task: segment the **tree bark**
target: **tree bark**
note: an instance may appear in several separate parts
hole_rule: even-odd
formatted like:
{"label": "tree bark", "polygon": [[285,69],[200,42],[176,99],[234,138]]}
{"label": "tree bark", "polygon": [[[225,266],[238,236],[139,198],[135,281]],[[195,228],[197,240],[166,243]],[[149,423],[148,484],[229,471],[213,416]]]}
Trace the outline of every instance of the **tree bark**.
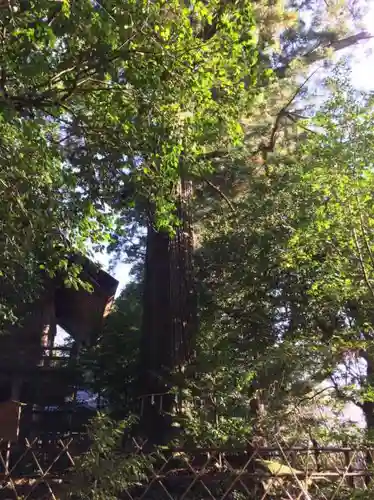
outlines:
{"label": "tree bark", "polygon": [[[367,401],[363,400],[361,407],[365,417],[367,438],[368,442],[372,442],[373,438],[374,428],[374,402],[370,400]],[[367,365],[367,370],[366,374],[367,376],[366,385],[369,387],[374,387],[374,359],[370,358],[372,357],[366,353],[364,357],[366,361]],[[366,463],[368,468],[372,468],[373,464],[373,458],[371,452],[367,450],[366,457]],[[372,479],[368,476],[365,480],[367,487],[371,483]]]}
{"label": "tree bark", "polygon": [[187,209],[192,187],[186,182],[181,180],[178,190],[179,201],[177,211],[180,224],[176,229],[175,235],[156,230],[152,220],[148,226],[143,304],[143,317],[140,367],[141,429],[152,444],[163,444],[172,438],[172,415],[175,399],[171,391],[173,387],[173,374],[182,370],[193,356],[195,335],[197,328],[197,312],[192,263],[193,240],[190,211]]}

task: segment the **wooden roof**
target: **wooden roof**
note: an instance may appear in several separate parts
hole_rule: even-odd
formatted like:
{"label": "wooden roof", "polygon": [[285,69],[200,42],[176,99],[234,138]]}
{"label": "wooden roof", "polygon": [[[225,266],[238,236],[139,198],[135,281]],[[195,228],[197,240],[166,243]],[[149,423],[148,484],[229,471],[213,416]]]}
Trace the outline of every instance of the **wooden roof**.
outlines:
{"label": "wooden roof", "polygon": [[88,344],[94,342],[101,329],[104,318],[109,314],[118,285],[118,281],[97,266],[87,258],[82,256],[74,256],[73,259],[82,266],[82,270],[80,278],[92,286],[92,293],[83,289],[76,290],[72,288],[68,288],[61,283],[56,286],[55,293],[55,307],[57,323],[76,340],[82,341]]}

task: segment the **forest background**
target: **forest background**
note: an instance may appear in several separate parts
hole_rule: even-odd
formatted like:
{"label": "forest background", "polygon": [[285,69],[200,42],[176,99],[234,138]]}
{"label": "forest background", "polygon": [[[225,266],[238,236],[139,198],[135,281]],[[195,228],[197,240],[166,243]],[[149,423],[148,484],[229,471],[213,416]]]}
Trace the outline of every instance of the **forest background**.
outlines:
{"label": "forest background", "polygon": [[[219,443],[251,437],[269,444],[275,435],[292,442],[368,440],[374,428],[373,277],[373,98],[363,66],[370,68],[371,21],[374,17],[371,2],[277,1],[100,1],[31,1],[0,2],[1,40],[1,155],[0,190],[2,277],[1,327],[5,334],[10,323],[22,320],[22,308],[38,295],[44,274],[63,276],[67,286],[80,287],[79,268],[68,259],[73,250],[99,258],[107,251],[123,287],[97,346],[84,354],[90,363],[85,389],[102,394],[113,416],[124,416],[141,400],[144,416],[141,427],[151,441],[177,439]],[[361,409],[362,430],[341,417],[347,403]],[[165,411],[160,419],[153,418],[155,395]],[[181,406],[178,417],[172,418],[176,400]],[[131,266],[131,280],[127,276],[123,262]]]}

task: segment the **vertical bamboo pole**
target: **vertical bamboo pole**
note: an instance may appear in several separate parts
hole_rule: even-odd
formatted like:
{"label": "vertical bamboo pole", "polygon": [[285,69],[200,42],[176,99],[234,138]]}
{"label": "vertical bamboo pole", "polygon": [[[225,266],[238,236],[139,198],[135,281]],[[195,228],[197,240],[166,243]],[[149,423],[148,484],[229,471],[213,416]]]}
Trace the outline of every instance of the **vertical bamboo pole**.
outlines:
{"label": "vertical bamboo pole", "polygon": [[[12,380],[11,387],[11,401],[19,401],[20,397],[21,388],[22,380],[19,376],[15,376]],[[8,440],[6,448],[5,467],[5,473],[6,477],[9,474],[11,457],[12,441]],[[19,431],[19,419],[18,417],[17,426],[17,438]],[[19,418],[19,413],[18,416]]]}

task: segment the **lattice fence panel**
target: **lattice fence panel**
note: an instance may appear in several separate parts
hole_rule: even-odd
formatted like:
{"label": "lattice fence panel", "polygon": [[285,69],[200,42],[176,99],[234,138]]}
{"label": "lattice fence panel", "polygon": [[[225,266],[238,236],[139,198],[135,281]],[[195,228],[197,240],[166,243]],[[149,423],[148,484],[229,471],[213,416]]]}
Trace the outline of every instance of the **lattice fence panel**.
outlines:
{"label": "lattice fence panel", "polygon": [[74,464],[74,457],[84,452],[87,448],[87,441],[71,437],[67,439],[60,438],[50,439],[25,439],[18,443],[8,443],[4,441],[0,443],[0,500],[7,499],[25,500],[29,499],[48,500],[57,500],[64,485],[66,473]]}
{"label": "lattice fence panel", "polygon": [[[365,457],[369,450],[342,448],[284,448],[280,445],[272,448],[253,448],[249,445],[247,450],[181,450],[160,454],[150,467],[147,484],[126,491],[126,498],[134,500],[169,499],[198,500],[208,499],[235,500],[247,499],[260,500],[290,499],[301,500],[351,500],[358,491],[367,492],[372,475],[366,464]],[[135,442],[135,449],[144,459],[147,455],[142,447]]]}
{"label": "lattice fence panel", "polygon": [[[136,454],[143,458],[148,465],[147,480],[123,492],[119,499],[136,500],[245,500],[352,500],[358,491],[370,494],[372,476],[368,456],[374,450],[341,448],[322,448],[318,449],[276,446],[272,448],[253,447],[248,443],[241,449],[195,449],[163,450],[151,455],[144,445],[134,440],[131,454]],[[69,488],[70,475],[68,470],[74,468],[75,458],[87,449],[87,440],[72,437],[49,439],[27,439],[16,444],[0,443],[0,499],[21,499],[55,500],[65,498]]]}

